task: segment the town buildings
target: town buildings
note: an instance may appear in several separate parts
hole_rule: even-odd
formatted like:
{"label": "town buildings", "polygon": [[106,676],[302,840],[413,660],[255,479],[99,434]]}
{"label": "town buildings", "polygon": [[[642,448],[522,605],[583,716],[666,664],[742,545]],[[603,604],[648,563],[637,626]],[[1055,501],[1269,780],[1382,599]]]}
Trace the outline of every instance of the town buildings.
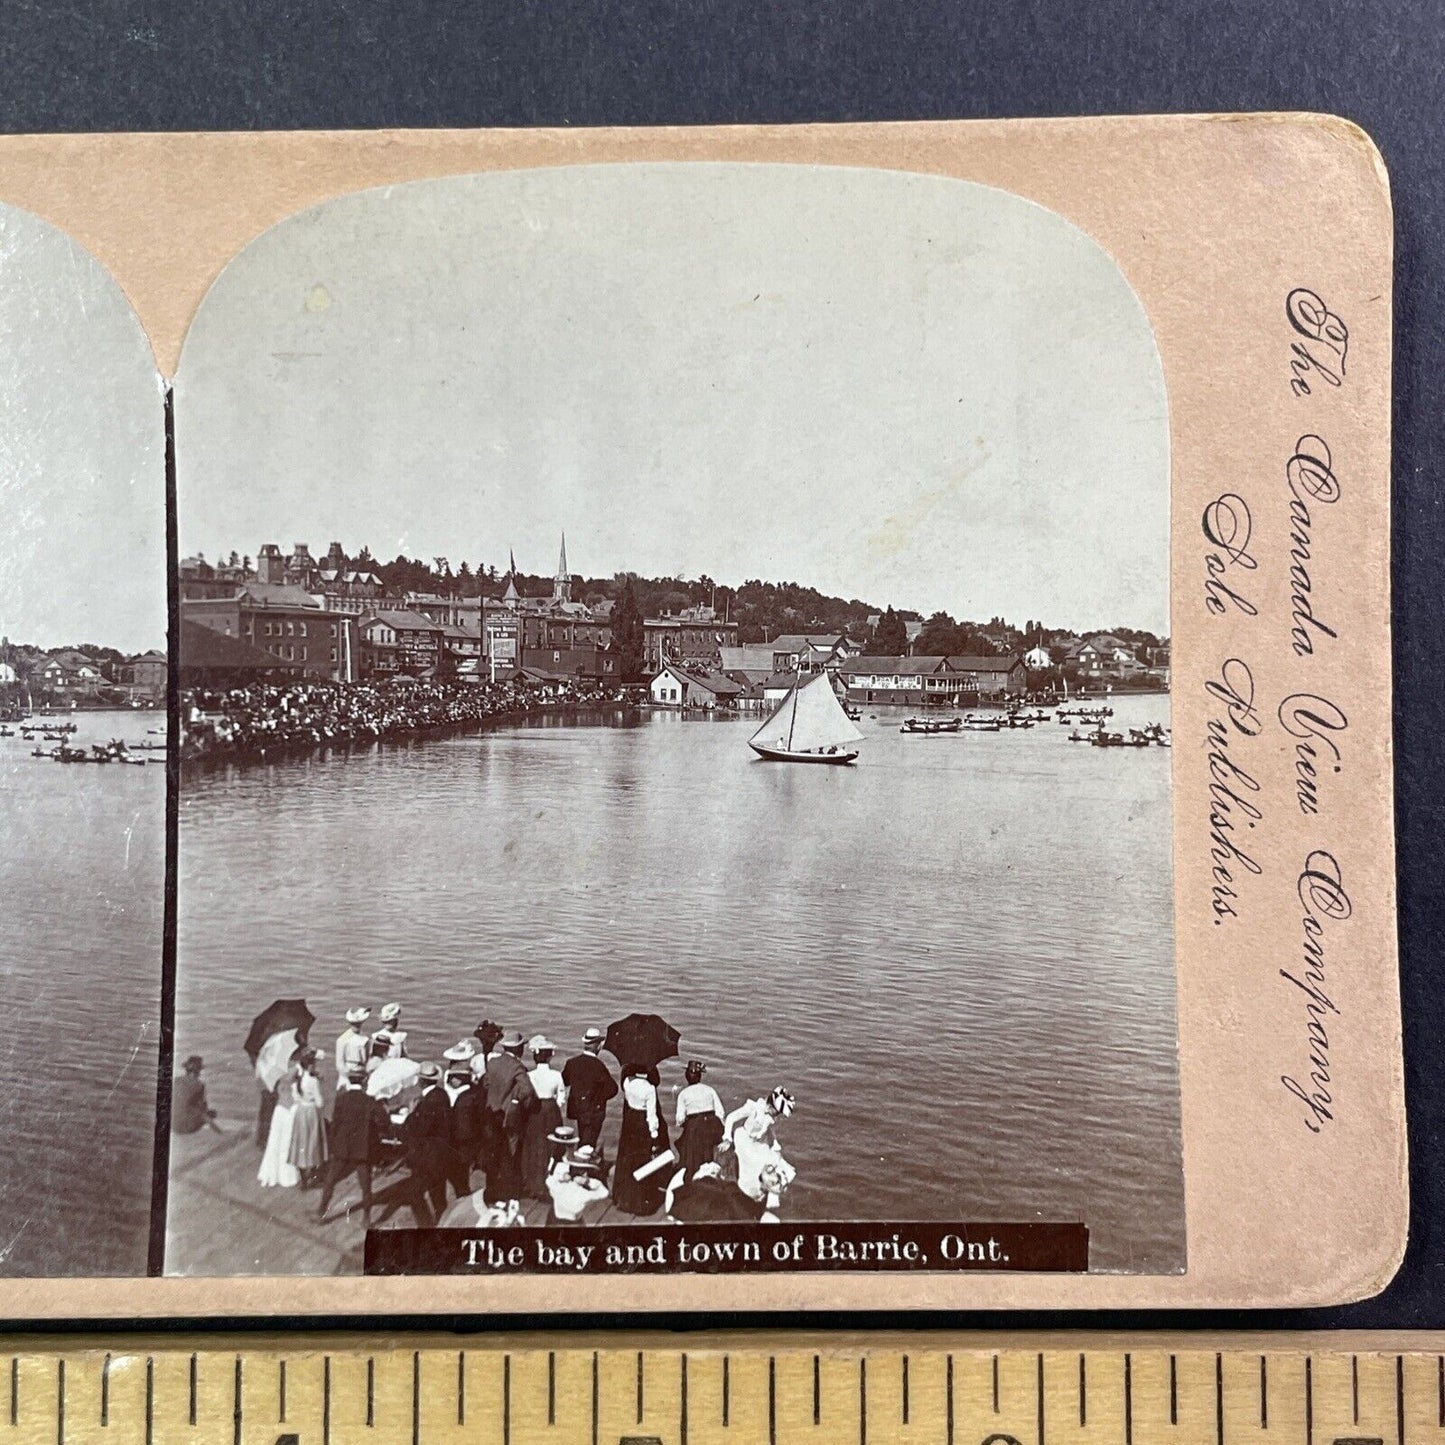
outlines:
{"label": "town buildings", "polygon": [[914,707],[930,705],[964,706],[1021,696],[1027,689],[1027,671],[1020,657],[943,656],[927,657],[862,655],[839,660],[836,671],[846,688],[847,701],[856,704],[895,704]]}

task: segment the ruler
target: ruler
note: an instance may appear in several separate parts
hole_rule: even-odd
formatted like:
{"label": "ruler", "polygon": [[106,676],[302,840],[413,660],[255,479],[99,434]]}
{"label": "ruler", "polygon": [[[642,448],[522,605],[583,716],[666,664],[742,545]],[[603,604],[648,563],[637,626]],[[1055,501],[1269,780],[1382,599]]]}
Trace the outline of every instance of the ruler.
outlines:
{"label": "ruler", "polygon": [[0,1445],[513,1445],[913,1445],[1396,1445],[1445,1440],[1445,1335],[1171,1336],[784,1335],[563,1335],[399,1338],[379,1335],[11,1340],[0,1345]]}

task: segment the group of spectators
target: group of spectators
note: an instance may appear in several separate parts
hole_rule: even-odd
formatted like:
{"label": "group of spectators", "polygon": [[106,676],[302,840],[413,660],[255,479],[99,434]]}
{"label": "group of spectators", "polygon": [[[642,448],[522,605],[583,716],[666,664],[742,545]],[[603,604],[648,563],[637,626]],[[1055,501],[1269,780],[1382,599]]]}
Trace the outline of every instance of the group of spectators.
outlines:
{"label": "group of spectators", "polygon": [[366,683],[312,681],[221,689],[193,688],[182,692],[182,760],[241,757],[316,747],[349,745],[480,723],[500,716],[542,710],[620,702],[621,692],[580,681],[557,679],[544,684],[529,680],[501,682],[409,681]]}

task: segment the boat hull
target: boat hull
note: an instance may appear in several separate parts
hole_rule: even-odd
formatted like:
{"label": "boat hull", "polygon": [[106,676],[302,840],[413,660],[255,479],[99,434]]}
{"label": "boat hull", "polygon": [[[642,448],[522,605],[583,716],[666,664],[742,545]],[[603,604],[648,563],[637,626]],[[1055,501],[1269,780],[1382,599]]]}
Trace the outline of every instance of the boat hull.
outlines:
{"label": "boat hull", "polygon": [[771,747],[751,740],[748,744],[758,756],[769,761],[837,765],[848,765],[853,763],[859,755],[857,750],[846,750],[831,754],[823,753],[795,752]]}

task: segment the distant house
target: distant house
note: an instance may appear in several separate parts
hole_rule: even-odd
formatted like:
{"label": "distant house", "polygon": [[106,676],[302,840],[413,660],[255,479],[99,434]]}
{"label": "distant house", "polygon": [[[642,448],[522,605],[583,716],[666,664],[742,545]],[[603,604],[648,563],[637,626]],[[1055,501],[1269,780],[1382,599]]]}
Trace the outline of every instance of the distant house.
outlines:
{"label": "distant house", "polygon": [[1049,668],[1053,665],[1052,658],[1048,650],[1041,645],[1035,645],[1027,650],[1023,655],[1022,660],[1025,667],[1031,671]]}
{"label": "distant house", "polygon": [[1027,688],[1027,670],[1021,657],[974,656],[954,655],[947,659],[951,672],[957,680],[955,686],[960,695],[975,694],[981,699],[996,699],[1023,694]]}
{"label": "distant house", "polygon": [[123,672],[123,680],[128,683],[134,696],[157,703],[164,698],[167,685],[168,663],[165,653],[153,649],[127,659]]}
{"label": "distant house", "polygon": [[767,645],[772,655],[771,660],[774,671],[796,671],[814,674],[857,654],[861,649],[845,634],[783,634]]}
{"label": "distant house", "polygon": [[0,661],[0,687],[18,682],[18,672],[10,662]]}
{"label": "distant house", "polygon": [[85,654],[72,649],[64,649],[48,655],[36,673],[32,673],[32,682],[37,679],[41,687],[52,695],[75,695],[94,692],[105,680],[100,665]]}
{"label": "distant house", "polygon": [[749,686],[720,671],[700,673],[672,664],[665,664],[649,683],[649,694],[654,705],[683,708],[714,708],[733,705],[738,698],[749,691]]}
{"label": "distant house", "polygon": [[445,627],[423,614],[406,610],[386,609],[363,615],[356,624],[360,645],[363,677],[409,676],[415,678],[435,672],[442,660]]}
{"label": "distant house", "polygon": [[1123,677],[1143,671],[1144,667],[1131,646],[1111,634],[1094,634],[1081,640],[1066,659],[1088,677]]}

